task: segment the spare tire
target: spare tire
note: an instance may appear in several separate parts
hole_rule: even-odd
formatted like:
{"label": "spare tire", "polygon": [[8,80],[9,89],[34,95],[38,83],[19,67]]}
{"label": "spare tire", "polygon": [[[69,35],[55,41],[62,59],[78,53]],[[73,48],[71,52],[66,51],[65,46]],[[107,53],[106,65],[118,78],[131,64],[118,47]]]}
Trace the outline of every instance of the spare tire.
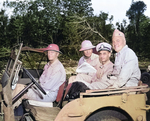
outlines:
{"label": "spare tire", "polygon": [[141,76],[141,81],[149,86],[150,86],[150,73],[146,72],[143,72]]}

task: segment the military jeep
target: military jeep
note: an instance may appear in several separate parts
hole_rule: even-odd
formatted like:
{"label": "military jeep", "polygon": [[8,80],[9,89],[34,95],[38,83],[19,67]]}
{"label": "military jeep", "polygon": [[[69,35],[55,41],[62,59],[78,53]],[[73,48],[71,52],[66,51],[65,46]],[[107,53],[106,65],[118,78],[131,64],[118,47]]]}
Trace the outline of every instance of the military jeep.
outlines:
{"label": "military jeep", "polygon": [[[144,85],[133,87],[114,89],[92,90],[86,90],[86,92],[81,92],[79,98],[73,99],[65,100],[66,86],[62,85],[60,89],[58,98],[61,100],[53,102],[44,102],[46,103],[35,101],[27,100],[23,100],[22,104],[17,109],[13,110],[13,105],[21,96],[27,92],[29,88],[33,86],[40,89],[42,93],[46,94],[42,87],[38,84],[37,79],[42,72],[40,69],[30,70],[24,68],[20,57],[19,56],[21,52],[26,51],[32,51],[41,53],[45,53],[38,49],[34,49],[27,47],[23,47],[22,43],[14,48],[13,48],[4,73],[1,80],[2,88],[1,113],[4,121],[62,121],[146,121],[146,113],[150,110],[150,106],[146,104],[146,94],[149,90],[148,85]],[[17,83],[23,83],[27,85],[18,95],[12,98],[12,92],[15,87]]]}

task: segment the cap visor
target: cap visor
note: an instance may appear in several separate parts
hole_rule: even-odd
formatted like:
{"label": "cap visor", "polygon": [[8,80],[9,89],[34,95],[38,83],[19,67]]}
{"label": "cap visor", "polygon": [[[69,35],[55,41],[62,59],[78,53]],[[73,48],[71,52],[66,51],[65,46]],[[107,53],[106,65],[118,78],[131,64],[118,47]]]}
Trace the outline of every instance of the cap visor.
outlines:
{"label": "cap visor", "polygon": [[38,50],[45,51],[51,51],[49,50],[53,51],[61,53],[59,54],[64,54],[60,51],[54,50],[47,48],[42,48]]}
{"label": "cap visor", "polygon": [[103,51],[107,51],[111,52],[111,50],[109,49],[101,49],[96,52]]}
{"label": "cap visor", "polygon": [[84,48],[82,48],[78,51],[82,51],[92,49],[96,47],[94,46],[90,46],[92,47]]}

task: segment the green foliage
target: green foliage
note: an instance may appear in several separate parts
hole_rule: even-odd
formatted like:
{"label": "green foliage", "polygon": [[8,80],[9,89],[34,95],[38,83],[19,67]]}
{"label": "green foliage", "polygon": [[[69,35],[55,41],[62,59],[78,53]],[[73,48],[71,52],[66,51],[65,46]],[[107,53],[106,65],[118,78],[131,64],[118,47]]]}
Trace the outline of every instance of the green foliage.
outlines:
{"label": "green foliage", "polygon": [[[108,19],[108,14],[101,12],[102,13],[98,16],[81,17],[76,15],[68,17],[66,20],[64,29],[63,30],[63,34],[65,37],[65,41],[64,41],[61,43],[63,48],[67,48],[65,49],[69,56],[73,57],[77,56],[80,57],[82,53],[79,52],[80,46],[83,40],[91,40],[94,45],[96,45],[100,42],[107,41],[105,42],[111,43],[112,30],[113,26],[111,23],[113,17],[109,18]],[[111,22],[109,24],[106,24],[107,19],[108,20]]]}
{"label": "green foliage", "polygon": [[1,47],[0,50],[1,48],[0,55],[0,76],[2,74],[6,64],[7,64],[7,61],[10,55],[10,49],[9,48]]}
{"label": "green foliage", "polygon": [[43,69],[44,66],[47,62],[47,56],[46,55],[42,53],[28,52],[22,52],[20,56],[21,61],[22,59],[23,65],[25,68],[36,69]]}
{"label": "green foliage", "polygon": [[50,0],[42,0],[30,1],[24,0],[26,1],[8,2],[9,1],[4,2],[4,5],[11,8],[14,8],[13,14],[10,20],[9,29],[10,33],[11,31],[10,37],[11,45],[13,45],[13,43],[18,43],[22,41],[23,41],[25,45],[35,47],[46,46],[50,43],[55,43],[59,44],[63,40],[63,36],[62,32],[64,28],[64,24],[68,16],[76,14],[76,15],[85,16],[92,14],[93,9],[89,6],[91,5],[90,1],[92,0],[82,0],[84,1],[78,0],[70,0],[72,1],[64,0],[60,1]]}
{"label": "green foliage", "polygon": [[146,9],[146,6],[144,2],[142,1],[136,1],[138,2],[133,2],[130,8],[126,13],[126,15],[131,21],[132,23],[133,21],[133,25],[135,20],[137,22],[143,14]]}
{"label": "green foliage", "polygon": [[91,0],[81,0],[83,1],[79,0],[61,0],[61,1],[59,0],[60,4],[59,3],[62,12],[64,15],[65,16],[70,16],[74,15],[83,16],[88,16],[93,14],[92,11],[93,13],[93,8],[91,6]]}
{"label": "green foliage", "polygon": [[[112,15],[109,19],[108,15],[109,16],[108,14],[101,11],[100,10],[100,14],[97,16],[88,17],[88,20],[90,25],[93,29],[94,30],[93,32],[94,36],[93,36],[89,39],[95,40],[99,40],[99,43],[101,40],[101,42],[105,41],[106,42],[111,43],[111,38],[113,30],[113,26],[112,21],[113,21],[113,17]],[[98,44],[97,42],[96,44]]]}
{"label": "green foliage", "polygon": [[[10,48],[18,43],[23,42],[24,45],[36,48],[46,47],[49,43],[55,43],[59,45],[60,49],[63,53],[63,57],[78,60],[82,53],[79,52],[80,46],[82,41],[86,39],[90,40],[95,45],[99,43],[104,41],[110,43],[111,43],[111,39],[114,28],[113,23],[112,25],[113,17],[108,15],[110,14],[100,11],[99,15],[93,15],[93,9],[91,6],[91,0],[26,0],[22,1],[16,1],[12,2],[6,1],[4,4],[5,8],[14,8],[13,13],[10,18],[5,14],[6,10],[0,10],[0,48]],[[144,15],[144,11],[146,10],[146,6],[144,2],[140,1],[136,2],[133,2],[126,14],[130,21],[129,25],[124,19],[121,23],[117,22],[116,25],[118,29],[125,33],[126,37],[127,43],[140,57],[142,56],[146,58],[150,58],[149,48],[150,44],[150,18]],[[3,56],[6,54],[2,51]]]}
{"label": "green foliage", "polygon": [[5,47],[9,45],[7,34],[8,34],[8,17],[9,16],[5,15],[5,10],[2,9],[0,12],[0,47],[6,46]]}
{"label": "green foliage", "polygon": [[127,26],[126,31],[127,42],[130,47],[136,52],[139,57],[143,57],[148,58],[150,59],[150,56],[149,49],[148,49],[150,45],[150,37],[148,33],[150,32],[150,18],[149,18],[144,15],[144,11],[146,10],[146,6],[144,2],[142,1],[137,1],[139,2],[134,2],[131,6],[129,10],[128,10],[126,14],[129,18],[130,20],[130,24]]}
{"label": "green foliage", "polygon": [[8,48],[2,47],[1,49],[0,58],[5,58],[9,57],[11,50]]}

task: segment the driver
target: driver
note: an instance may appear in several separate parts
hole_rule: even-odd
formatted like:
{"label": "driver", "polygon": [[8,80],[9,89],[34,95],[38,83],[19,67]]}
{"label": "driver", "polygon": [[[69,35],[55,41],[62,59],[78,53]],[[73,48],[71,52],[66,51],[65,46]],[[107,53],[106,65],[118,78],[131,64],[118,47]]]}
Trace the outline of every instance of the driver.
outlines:
{"label": "driver", "polygon": [[[66,78],[66,73],[64,68],[62,64],[58,59],[59,53],[62,53],[59,49],[58,45],[54,44],[50,44],[47,48],[43,48],[43,50],[47,52],[47,57],[48,55],[49,62],[45,65],[44,70],[39,80],[40,84],[40,86],[44,89],[47,94],[45,96],[42,92],[43,99],[39,96],[37,92],[32,88],[28,89],[28,92],[25,94],[13,105],[14,107],[19,106],[20,103],[21,105],[22,99],[27,99],[39,101],[48,102],[54,102],[56,99],[57,95],[60,85],[61,85],[65,82]],[[21,91],[25,86],[26,85],[21,84],[17,84],[16,88],[15,89],[12,94],[13,97]]]}

